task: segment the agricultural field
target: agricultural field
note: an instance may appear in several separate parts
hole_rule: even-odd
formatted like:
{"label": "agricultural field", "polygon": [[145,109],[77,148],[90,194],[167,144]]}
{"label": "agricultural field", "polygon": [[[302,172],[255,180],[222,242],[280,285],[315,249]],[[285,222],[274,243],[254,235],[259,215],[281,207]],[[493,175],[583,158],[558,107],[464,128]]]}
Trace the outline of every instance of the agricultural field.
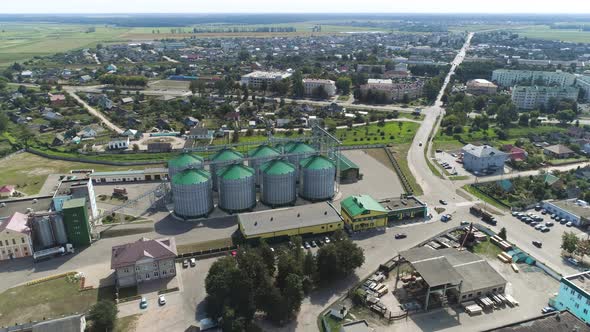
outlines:
{"label": "agricultural field", "polygon": [[520,37],[524,37],[536,39],[555,40],[559,41],[581,43],[590,43],[590,31],[583,31],[572,29],[552,29],[548,26],[544,25],[538,25],[534,26],[530,26],[522,28],[510,29],[509,30],[515,33],[517,33]]}

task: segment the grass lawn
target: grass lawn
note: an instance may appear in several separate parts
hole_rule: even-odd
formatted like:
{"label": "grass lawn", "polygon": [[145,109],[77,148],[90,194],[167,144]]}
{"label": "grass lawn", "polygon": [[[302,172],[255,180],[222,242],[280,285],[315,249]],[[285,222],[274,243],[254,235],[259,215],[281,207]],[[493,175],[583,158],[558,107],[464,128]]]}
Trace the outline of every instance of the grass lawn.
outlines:
{"label": "grass lawn", "polygon": [[113,299],[114,291],[112,287],[88,290],[82,292],[78,291],[79,286],[79,282],[68,282],[65,277],[52,280],[29,286],[19,286],[6,291],[0,295],[0,326],[8,326],[17,323],[25,323],[31,320],[42,320],[45,318],[53,318],[77,312],[80,313],[86,311],[99,300],[106,299]]}
{"label": "grass lawn", "polygon": [[548,163],[552,165],[561,165],[570,163],[583,162],[588,160],[587,158],[581,157],[577,157],[579,158],[574,158],[558,159],[554,159],[548,160]]}
{"label": "grass lawn", "polygon": [[228,247],[232,246],[233,242],[231,238],[223,238],[225,239],[220,239],[189,244],[177,245],[178,254],[181,254],[195,252],[212,249],[216,249]]}
{"label": "grass lawn", "polygon": [[489,257],[494,258],[503,251],[497,246],[489,241],[489,237],[485,242],[478,243],[477,245],[473,247],[473,252],[477,254],[483,255]]}
{"label": "grass lawn", "polygon": [[467,185],[463,186],[462,189],[484,202],[485,202],[501,210],[501,211],[506,210],[506,207],[500,204],[487,195],[486,195],[475,188],[471,185]]}
{"label": "grass lawn", "polygon": [[335,136],[342,141],[343,145],[348,146],[370,144],[406,143],[411,143],[420,124],[412,122],[388,122],[382,127],[376,124],[372,124],[368,126],[355,127],[352,129],[347,128],[343,129],[337,129]]}
{"label": "grass lawn", "polygon": [[466,180],[470,178],[469,176],[451,176],[450,175],[449,180],[456,181],[462,180]]}
{"label": "grass lawn", "polygon": [[415,196],[419,196],[423,195],[423,190],[416,180],[408,165],[408,151],[410,147],[410,144],[397,144],[390,148],[390,150],[394,151],[394,155],[402,172],[406,177],[412,188]]}
{"label": "grass lawn", "polygon": [[110,171],[136,169],[143,169],[147,166],[126,166],[120,167],[64,161],[47,159],[30,153],[21,153],[0,164],[0,185],[7,184],[16,185],[18,190],[30,195],[37,194],[43,185],[48,175],[58,173],[68,173],[73,169],[93,169],[96,171]]}
{"label": "grass lawn", "polygon": [[581,43],[590,43],[590,31],[582,31],[575,29],[552,29],[546,25],[537,25],[528,27],[519,29],[510,29],[512,33],[517,33],[521,37],[525,37],[535,39],[554,40],[559,41]]}
{"label": "grass lawn", "polygon": [[127,316],[122,318],[118,318],[115,323],[114,332],[134,332],[136,329],[136,325],[138,320],[141,315],[142,314],[134,314],[136,315]]}
{"label": "grass lawn", "polygon": [[132,235],[148,233],[154,231],[153,225],[152,227],[127,228],[119,228],[115,226],[112,228],[101,232],[100,237],[103,238],[109,238]]}

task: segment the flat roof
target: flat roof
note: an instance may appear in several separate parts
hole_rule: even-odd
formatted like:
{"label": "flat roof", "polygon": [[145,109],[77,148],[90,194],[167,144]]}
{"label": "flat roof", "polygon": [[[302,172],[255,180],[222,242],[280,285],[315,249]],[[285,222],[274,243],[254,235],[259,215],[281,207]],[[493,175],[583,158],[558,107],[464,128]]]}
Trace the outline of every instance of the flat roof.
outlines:
{"label": "flat roof", "polygon": [[0,220],[4,219],[12,215],[16,212],[18,212],[26,214],[28,208],[29,208],[36,212],[44,212],[49,210],[52,202],[53,198],[52,196],[43,196],[39,197],[32,197],[21,199],[0,200]]}
{"label": "flat roof", "polygon": [[87,186],[90,179],[76,179],[74,180],[68,180],[62,181],[59,185],[58,189],[56,191],[55,196],[71,195],[71,190],[72,188],[83,187]]}
{"label": "flat roof", "polygon": [[404,198],[388,198],[378,201],[386,210],[391,211],[395,211],[408,209],[420,207],[424,207],[426,206],[423,202],[412,196]]}
{"label": "flat roof", "polygon": [[586,292],[585,293],[590,295],[590,270],[585,272],[580,273],[565,277],[563,278],[568,281],[572,284],[574,285],[582,291]]}
{"label": "flat roof", "polygon": [[99,172],[95,172],[88,175],[91,177],[108,176],[129,175],[149,174],[154,173],[167,173],[169,169],[165,168],[150,168],[152,169],[136,170],[119,171]]}
{"label": "flat roof", "polygon": [[414,266],[414,267],[431,287],[446,284],[459,284],[462,280],[461,293],[467,293],[476,290],[495,286],[505,284],[506,280],[495,270],[491,266],[488,262],[477,255],[466,250],[458,250],[454,248],[448,248],[436,250],[426,247],[417,247],[401,252],[399,254]]}
{"label": "flat roof", "polygon": [[560,312],[556,312],[539,316],[529,319],[520,321],[506,325],[483,331],[484,332],[543,332],[566,331],[590,332],[590,328],[582,321],[570,312],[566,310]]}
{"label": "flat roof", "polygon": [[251,236],[287,230],[324,224],[334,222],[338,222],[342,221],[341,217],[332,206],[327,203],[317,203],[279,209],[274,209],[256,212],[239,214],[238,219],[245,236]]}
{"label": "flat roof", "polygon": [[558,200],[556,201],[547,201],[547,202],[576,215],[582,217],[590,218],[590,207],[588,206],[577,205],[575,200]]}

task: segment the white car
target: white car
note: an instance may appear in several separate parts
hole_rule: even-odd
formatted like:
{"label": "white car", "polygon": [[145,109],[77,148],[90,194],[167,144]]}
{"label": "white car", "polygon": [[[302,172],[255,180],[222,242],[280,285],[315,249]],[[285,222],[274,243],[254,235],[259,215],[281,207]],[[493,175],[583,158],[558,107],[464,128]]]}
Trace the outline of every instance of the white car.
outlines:
{"label": "white car", "polygon": [[166,303],[166,299],[164,295],[159,295],[158,300],[159,305],[165,305]]}
{"label": "white car", "polygon": [[571,222],[567,222],[566,225],[568,227],[572,227],[573,225],[573,223]]}
{"label": "white car", "polygon": [[196,265],[196,260],[193,256],[193,258],[190,258],[190,265],[191,267],[195,267]]}

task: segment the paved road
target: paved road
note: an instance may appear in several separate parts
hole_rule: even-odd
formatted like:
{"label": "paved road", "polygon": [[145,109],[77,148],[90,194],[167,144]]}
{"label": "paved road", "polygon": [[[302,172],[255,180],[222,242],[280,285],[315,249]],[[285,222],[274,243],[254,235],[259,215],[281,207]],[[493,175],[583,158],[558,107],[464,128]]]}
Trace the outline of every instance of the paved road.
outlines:
{"label": "paved road", "polygon": [[111,130],[121,134],[124,130],[117,126],[113,123],[101,112],[88,104],[83,100],[76,94],[76,89],[72,87],[68,86],[64,86],[63,89],[73,98],[87,110],[92,116],[96,117],[106,126]]}

